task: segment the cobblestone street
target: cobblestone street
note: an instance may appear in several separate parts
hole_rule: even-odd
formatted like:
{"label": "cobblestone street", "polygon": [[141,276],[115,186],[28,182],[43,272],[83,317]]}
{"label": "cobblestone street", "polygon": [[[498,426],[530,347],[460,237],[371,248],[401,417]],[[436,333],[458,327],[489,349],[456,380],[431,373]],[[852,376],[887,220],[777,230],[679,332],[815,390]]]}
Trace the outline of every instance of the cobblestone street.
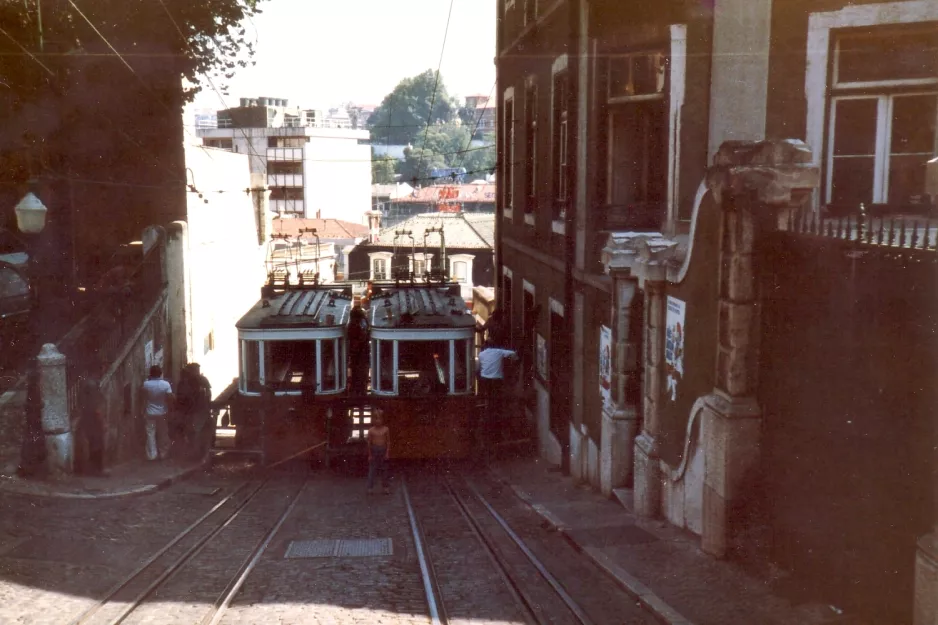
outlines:
{"label": "cobblestone street", "polygon": [[[107,500],[52,499],[0,493],[0,623],[199,623],[215,614],[219,623],[429,623],[428,601],[404,492],[406,483],[415,514],[422,527],[423,547],[434,571],[439,610],[450,623],[531,623],[523,602],[535,603],[539,621],[555,623],[577,622],[513,545],[478,501],[462,509],[447,490],[446,473],[441,466],[401,467],[390,495],[366,495],[362,477],[345,471],[312,471],[296,465],[265,477],[244,467],[216,467],[155,493]],[[543,529],[539,519],[504,497],[493,506],[504,510],[512,525],[596,623],[652,623],[657,621],[558,536]],[[480,492],[498,493],[499,486],[480,473],[460,470],[479,485]],[[494,549],[488,555],[478,531]],[[467,483],[461,484],[462,498],[468,502]]]}

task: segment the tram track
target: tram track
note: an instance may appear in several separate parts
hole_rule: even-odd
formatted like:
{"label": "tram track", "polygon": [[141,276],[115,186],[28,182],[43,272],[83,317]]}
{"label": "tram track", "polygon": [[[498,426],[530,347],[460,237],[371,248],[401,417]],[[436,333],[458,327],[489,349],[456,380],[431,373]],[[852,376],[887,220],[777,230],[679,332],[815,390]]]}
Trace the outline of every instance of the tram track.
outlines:
{"label": "tram track", "polygon": [[[140,620],[152,622],[147,616],[138,619],[140,611],[147,611],[149,601],[174,582],[178,585],[190,567],[192,580],[202,580],[202,575],[198,568],[198,559],[212,549],[224,551],[226,544],[251,544],[251,550],[240,558],[228,558],[223,568],[233,573],[213,590],[213,600],[202,600],[202,618],[189,618],[185,622],[196,622],[202,625],[214,625],[218,623],[282,525],[296,506],[309,482],[307,477],[298,488],[289,488],[293,495],[283,495],[283,485],[274,482],[275,475],[269,474],[261,478],[244,480],[235,484],[230,493],[107,591],[103,596],[71,621],[68,625],[113,625]],[[290,501],[274,520],[266,518],[272,507],[283,498]],[[259,535],[259,539],[246,541],[242,539]]]}
{"label": "tram track", "polygon": [[[502,584],[503,595],[511,598],[510,603],[502,598],[502,611],[514,613],[513,620],[532,625],[594,625],[594,621],[532,549],[470,480],[454,480],[443,477],[435,489],[464,522],[475,544],[481,549]],[[428,538],[405,481],[402,486],[432,624],[467,622],[478,605],[464,605],[468,598],[457,590],[462,584],[440,582],[440,577],[464,577],[471,572],[456,569],[468,567],[452,562],[447,566],[440,566],[441,554],[434,554],[434,547],[444,549],[445,537]],[[426,517],[446,517],[436,505],[437,513],[431,512]]]}

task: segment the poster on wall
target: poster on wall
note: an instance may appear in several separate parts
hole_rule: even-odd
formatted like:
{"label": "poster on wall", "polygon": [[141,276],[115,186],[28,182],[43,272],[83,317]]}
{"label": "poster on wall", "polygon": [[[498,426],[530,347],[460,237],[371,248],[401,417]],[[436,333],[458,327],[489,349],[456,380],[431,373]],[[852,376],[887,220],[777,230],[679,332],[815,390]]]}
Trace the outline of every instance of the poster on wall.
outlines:
{"label": "poster on wall", "polygon": [[536,340],[536,364],[538,377],[545,381],[548,380],[547,353],[547,346],[544,337],[537,333]]}
{"label": "poster on wall", "polygon": [[611,354],[612,340],[612,329],[605,326],[600,326],[599,349],[599,370],[600,394],[605,408],[611,407],[611,386],[612,364]]}
{"label": "poster on wall", "polygon": [[682,379],[684,371],[683,366],[685,334],[685,319],[686,303],[681,300],[668,296],[667,303],[665,344],[666,397],[672,401],[676,400],[678,386]]}

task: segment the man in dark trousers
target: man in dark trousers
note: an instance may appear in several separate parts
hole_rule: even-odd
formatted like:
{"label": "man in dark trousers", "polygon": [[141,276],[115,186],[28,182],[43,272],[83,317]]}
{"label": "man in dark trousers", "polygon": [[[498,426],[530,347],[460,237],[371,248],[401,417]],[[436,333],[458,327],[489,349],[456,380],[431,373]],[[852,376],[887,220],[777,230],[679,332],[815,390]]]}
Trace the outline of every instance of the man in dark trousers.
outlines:
{"label": "man in dark trousers", "polygon": [[497,427],[501,423],[503,398],[505,391],[504,376],[504,360],[517,360],[518,356],[515,351],[497,347],[492,341],[486,341],[478,357],[479,369],[479,385],[480,395],[485,399],[486,407],[486,413],[481,421],[483,431],[489,423]]}
{"label": "man in dark trousers", "polygon": [[181,371],[176,403],[182,438],[181,450],[186,457],[199,460],[204,459],[210,448],[214,431],[211,412],[211,386],[206,377],[201,374],[199,363],[188,363]]}

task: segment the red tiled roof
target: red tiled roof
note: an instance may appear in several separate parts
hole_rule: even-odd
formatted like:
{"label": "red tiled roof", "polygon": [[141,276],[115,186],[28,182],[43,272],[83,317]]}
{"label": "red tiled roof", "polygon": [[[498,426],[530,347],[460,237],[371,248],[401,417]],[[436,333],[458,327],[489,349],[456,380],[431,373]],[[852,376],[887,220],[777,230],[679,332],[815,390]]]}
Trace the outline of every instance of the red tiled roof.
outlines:
{"label": "red tiled roof", "polygon": [[393,203],[401,202],[412,203],[459,202],[495,202],[496,185],[492,184],[465,184],[461,185],[433,185],[417,189],[411,194],[390,201]]}
{"label": "red tiled roof", "polygon": [[[296,236],[300,229],[316,228],[320,239],[350,239],[367,237],[370,229],[365,225],[335,219],[293,218],[274,218],[272,229],[273,233]],[[307,233],[305,237],[312,238]]]}

